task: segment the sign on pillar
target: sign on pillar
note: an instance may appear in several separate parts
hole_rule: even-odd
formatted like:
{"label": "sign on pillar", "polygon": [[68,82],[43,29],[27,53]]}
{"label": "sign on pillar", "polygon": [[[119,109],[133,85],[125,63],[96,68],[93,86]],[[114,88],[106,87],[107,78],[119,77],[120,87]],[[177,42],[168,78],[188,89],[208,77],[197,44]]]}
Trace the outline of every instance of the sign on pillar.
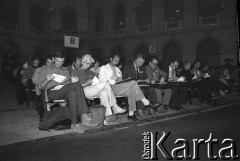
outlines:
{"label": "sign on pillar", "polygon": [[65,34],[64,39],[64,47],[77,48],[79,48],[79,37],[70,36],[66,36]]}
{"label": "sign on pillar", "polygon": [[149,54],[156,54],[157,52],[157,47],[154,45],[149,45]]}

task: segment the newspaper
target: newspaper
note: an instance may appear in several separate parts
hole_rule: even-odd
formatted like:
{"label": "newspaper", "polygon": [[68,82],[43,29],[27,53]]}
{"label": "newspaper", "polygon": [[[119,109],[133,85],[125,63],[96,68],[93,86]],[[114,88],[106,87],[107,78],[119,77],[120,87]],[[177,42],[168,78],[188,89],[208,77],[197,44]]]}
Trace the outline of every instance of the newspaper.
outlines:
{"label": "newspaper", "polygon": [[65,82],[63,81],[67,78],[65,76],[61,75],[59,75],[54,73],[51,75],[55,77],[54,78],[53,80],[59,83]]}

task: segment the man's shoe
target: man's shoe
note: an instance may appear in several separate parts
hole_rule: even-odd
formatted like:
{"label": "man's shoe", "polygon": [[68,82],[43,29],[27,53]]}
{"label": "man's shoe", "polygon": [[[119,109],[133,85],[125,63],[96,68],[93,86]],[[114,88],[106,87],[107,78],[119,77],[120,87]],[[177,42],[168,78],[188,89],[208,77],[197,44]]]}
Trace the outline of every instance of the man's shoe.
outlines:
{"label": "man's shoe", "polygon": [[122,114],[126,112],[127,110],[119,107],[113,106],[112,109],[115,115],[116,114]]}
{"label": "man's shoe", "polygon": [[162,104],[161,106],[157,107],[156,110],[157,113],[165,113],[164,109],[162,108],[164,108]]}
{"label": "man's shoe", "polygon": [[113,115],[109,116],[105,116],[105,120],[108,122],[113,122],[117,120],[117,119],[116,115]]}
{"label": "man's shoe", "polygon": [[142,120],[147,119],[147,118],[143,112],[144,111],[138,111],[136,115],[136,117],[140,120]]}
{"label": "man's shoe", "polygon": [[82,124],[89,127],[95,127],[99,125],[100,124],[93,121],[95,120],[92,119],[88,120],[86,119],[82,119]]}
{"label": "man's shoe", "polygon": [[149,110],[150,115],[155,118],[156,116],[157,118],[157,116],[154,109],[150,109],[152,110]]}
{"label": "man's shoe", "polygon": [[134,122],[140,122],[140,120],[136,117],[135,113],[133,116],[129,116],[128,114],[128,120],[130,120]]}
{"label": "man's shoe", "polygon": [[179,111],[180,110],[186,109],[179,104],[178,107]]}
{"label": "man's shoe", "polygon": [[72,124],[71,126],[71,130],[73,130],[73,131],[81,134],[85,132],[84,128],[83,128],[78,124]]}
{"label": "man's shoe", "polygon": [[117,118],[113,121],[107,121],[105,118],[104,123],[104,125],[109,126],[109,125],[113,125],[119,123],[120,123],[121,119],[119,118]]}
{"label": "man's shoe", "polygon": [[163,105],[163,109],[165,112],[169,112],[167,111],[171,108],[170,107],[169,105]]}
{"label": "man's shoe", "polygon": [[157,103],[155,104],[150,104],[152,103],[148,104],[150,105],[144,106],[149,109],[154,109],[162,105]]}

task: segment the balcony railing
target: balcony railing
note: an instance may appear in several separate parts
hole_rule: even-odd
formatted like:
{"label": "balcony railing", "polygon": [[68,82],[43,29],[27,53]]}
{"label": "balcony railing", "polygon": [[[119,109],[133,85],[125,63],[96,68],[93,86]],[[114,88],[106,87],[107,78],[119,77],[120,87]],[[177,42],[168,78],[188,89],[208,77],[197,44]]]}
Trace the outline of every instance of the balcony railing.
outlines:
{"label": "balcony railing", "polygon": [[64,35],[72,36],[76,36],[83,40],[84,39],[86,38],[85,31],[73,30],[53,30],[51,31],[41,30],[33,28],[26,30],[21,29],[19,25],[12,24],[8,24],[0,21],[0,32],[3,32],[9,34],[16,34],[20,35],[31,36],[36,38],[53,39],[63,39],[64,37]]}
{"label": "balcony railing", "polygon": [[53,30],[52,32],[52,36],[57,37],[63,37],[65,35],[70,36],[85,37],[85,32],[84,31],[72,30]]}
{"label": "balcony railing", "polygon": [[0,31],[13,32],[19,32],[20,31],[20,27],[19,24],[11,24],[5,23],[1,21],[0,22]]}
{"label": "balcony railing", "polygon": [[199,16],[197,20],[197,26],[199,27],[206,26],[219,25],[221,22],[221,14],[219,14],[215,16],[211,16],[205,17]]}
{"label": "balcony railing", "polygon": [[48,35],[49,35],[47,31],[37,29],[33,28],[31,30],[31,34],[39,37],[46,37],[46,39]]}
{"label": "balcony railing", "polygon": [[115,29],[113,30],[112,31],[112,35],[116,36],[125,35],[126,33],[125,29]]}
{"label": "balcony railing", "polygon": [[180,20],[172,21],[164,21],[164,30],[177,30],[182,29],[182,23],[183,25],[182,20],[183,19],[178,19]]}
{"label": "balcony railing", "polygon": [[136,26],[135,28],[135,32],[138,33],[142,33],[151,32],[152,31],[152,27],[151,24],[147,24],[149,25],[141,26]]}

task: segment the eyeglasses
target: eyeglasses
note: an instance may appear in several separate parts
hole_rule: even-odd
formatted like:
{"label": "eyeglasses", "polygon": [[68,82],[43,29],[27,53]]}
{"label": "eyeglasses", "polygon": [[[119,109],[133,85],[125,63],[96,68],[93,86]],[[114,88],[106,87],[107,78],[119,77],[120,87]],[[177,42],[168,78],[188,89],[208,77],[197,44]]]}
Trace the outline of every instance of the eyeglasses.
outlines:
{"label": "eyeglasses", "polygon": [[157,66],[159,64],[155,63],[150,63],[154,66]]}
{"label": "eyeglasses", "polygon": [[92,63],[84,62],[82,63],[85,63],[87,65],[92,65]]}
{"label": "eyeglasses", "polygon": [[173,65],[177,68],[179,65],[180,64],[175,64]]}

